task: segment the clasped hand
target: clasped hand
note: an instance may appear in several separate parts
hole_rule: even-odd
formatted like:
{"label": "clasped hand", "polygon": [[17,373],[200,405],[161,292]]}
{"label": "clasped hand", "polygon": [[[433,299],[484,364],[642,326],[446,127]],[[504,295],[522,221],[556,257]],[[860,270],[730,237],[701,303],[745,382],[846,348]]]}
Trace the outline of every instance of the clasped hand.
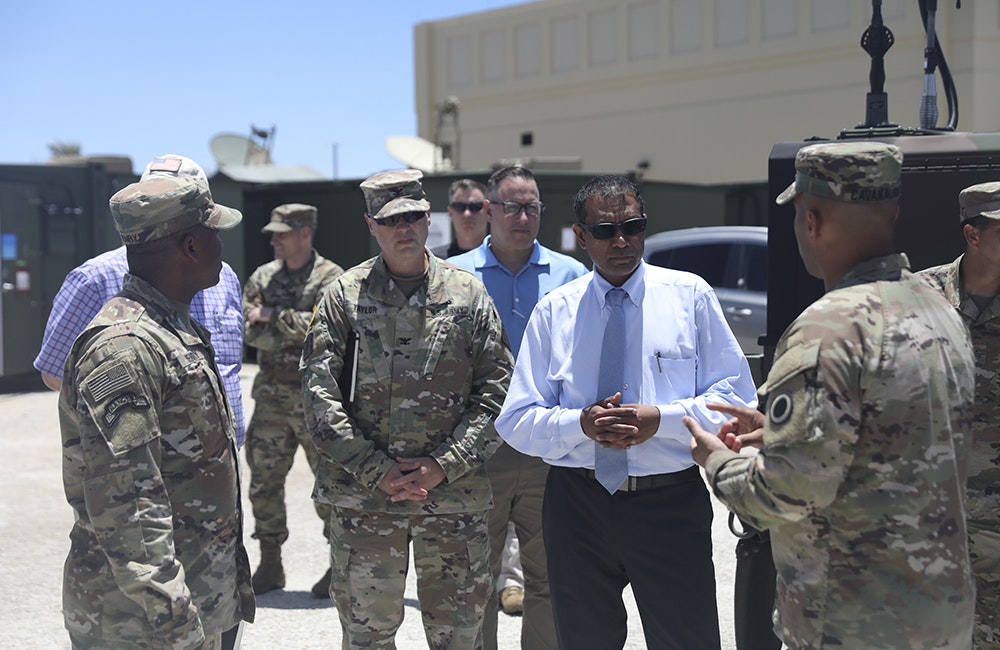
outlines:
{"label": "clasped hand", "polygon": [[435,459],[430,457],[404,458],[396,457],[394,465],[378,484],[378,488],[390,496],[391,502],[398,502],[407,500],[422,501],[426,500],[429,491],[442,482],[445,477],[444,471]]}
{"label": "clasped hand", "polygon": [[608,448],[627,449],[646,441],[655,434],[659,426],[659,411],[655,406],[640,404],[621,404],[621,392],[613,395],[585,408],[581,413],[581,426],[586,436],[598,442],[601,447]]}

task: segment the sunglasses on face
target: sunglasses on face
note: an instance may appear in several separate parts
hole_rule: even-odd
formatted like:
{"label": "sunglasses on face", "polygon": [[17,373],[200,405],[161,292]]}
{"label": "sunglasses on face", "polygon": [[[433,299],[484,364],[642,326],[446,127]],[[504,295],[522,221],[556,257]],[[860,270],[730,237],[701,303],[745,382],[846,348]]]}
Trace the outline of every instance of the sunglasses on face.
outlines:
{"label": "sunglasses on face", "polygon": [[524,204],[511,201],[497,202],[502,207],[503,213],[507,216],[514,217],[518,216],[523,209],[526,216],[531,217],[538,217],[544,210],[544,204],[540,202],[533,202]]}
{"label": "sunglasses on face", "polygon": [[613,223],[605,222],[592,225],[583,223],[579,223],[580,227],[588,231],[595,240],[606,240],[614,238],[619,231],[623,237],[633,237],[640,234],[645,231],[647,223],[647,217],[635,217],[619,223]]}
{"label": "sunglasses on face", "polygon": [[449,207],[453,210],[459,213],[463,213],[467,210],[471,213],[477,213],[481,211],[484,205],[483,201],[475,202],[462,202],[454,201],[449,203]]}
{"label": "sunglasses on face", "polygon": [[426,216],[425,212],[415,211],[398,213],[382,218],[377,218],[369,217],[377,224],[381,226],[394,227],[398,224],[401,219],[409,224],[413,224]]}

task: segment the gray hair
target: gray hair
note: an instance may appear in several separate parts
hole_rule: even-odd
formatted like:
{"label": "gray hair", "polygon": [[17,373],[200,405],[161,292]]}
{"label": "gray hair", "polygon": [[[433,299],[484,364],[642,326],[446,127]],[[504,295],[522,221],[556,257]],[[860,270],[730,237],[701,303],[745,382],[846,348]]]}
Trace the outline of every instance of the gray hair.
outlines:
{"label": "gray hair", "polygon": [[639,206],[641,214],[645,214],[644,200],[641,191],[638,186],[625,176],[610,174],[595,177],[585,183],[575,196],[573,202],[573,209],[578,222],[585,223],[584,208],[587,201],[594,196],[605,198],[630,195],[634,197]]}

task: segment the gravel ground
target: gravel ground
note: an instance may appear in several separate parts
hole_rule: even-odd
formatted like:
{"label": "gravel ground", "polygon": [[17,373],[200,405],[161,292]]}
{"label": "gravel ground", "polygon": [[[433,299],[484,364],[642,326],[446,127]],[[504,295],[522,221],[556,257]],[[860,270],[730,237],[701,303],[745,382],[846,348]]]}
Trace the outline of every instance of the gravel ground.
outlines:
{"label": "gravel ground", "polygon": [[[0,605],[0,647],[44,650],[70,648],[62,622],[60,593],[62,566],[68,547],[68,535],[73,515],[62,494],[61,462],[55,392],[33,392],[0,395],[0,495]],[[257,621],[245,630],[243,650],[303,649],[339,648],[341,637],[336,611],[328,600],[312,598],[309,589],[325,570],[328,560],[320,525],[309,498],[313,481],[304,456],[300,451],[287,484],[290,537],[282,549],[287,577],[286,589],[262,595],[257,602]],[[726,528],[726,510],[716,502],[714,540],[722,645],[725,650],[734,649],[731,612],[735,566],[735,539]],[[405,620],[397,636],[397,646],[402,650],[427,648],[420,622],[414,574],[411,569],[407,583]],[[644,649],[641,624],[630,590],[624,593],[629,613],[629,633],[625,648],[635,650]],[[499,614],[499,648],[518,648],[520,618]],[[243,472],[244,499],[247,522],[247,543],[252,566],[256,567],[260,553],[256,541],[248,538],[254,524],[245,496],[248,476]],[[248,390],[258,367],[247,364],[242,373],[248,419],[254,404]]]}

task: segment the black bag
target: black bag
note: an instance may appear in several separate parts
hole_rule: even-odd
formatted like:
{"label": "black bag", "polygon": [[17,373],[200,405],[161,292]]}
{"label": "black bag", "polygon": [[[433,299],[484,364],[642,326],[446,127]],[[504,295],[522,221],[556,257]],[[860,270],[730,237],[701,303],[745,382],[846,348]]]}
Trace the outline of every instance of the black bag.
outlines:
{"label": "black bag", "polygon": [[742,531],[735,528],[735,514],[729,513],[729,528],[739,539],[735,550],[737,559],[734,592],[734,618],[736,650],[780,650],[782,646],[780,639],[774,634],[772,620],[776,591],[776,572],[771,551],[769,531],[759,531],[740,521]]}

